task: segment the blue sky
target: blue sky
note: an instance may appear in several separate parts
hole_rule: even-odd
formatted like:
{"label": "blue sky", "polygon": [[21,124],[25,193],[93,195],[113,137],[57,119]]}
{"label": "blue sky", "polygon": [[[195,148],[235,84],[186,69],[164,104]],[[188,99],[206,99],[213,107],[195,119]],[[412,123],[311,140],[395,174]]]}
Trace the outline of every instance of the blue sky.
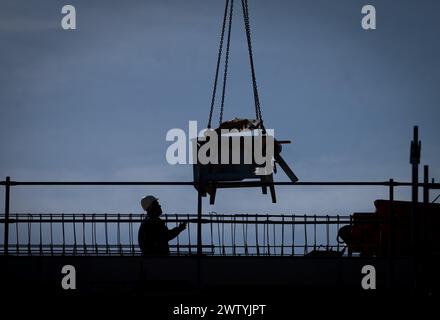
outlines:
{"label": "blue sky", "polygon": [[[207,121],[224,1],[211,0],[127,1],[31,1],[1,0],[0,8],[0,176],[20,180],[188,181],[192,179],[192,166],[169,166],[164,155],[170,143],[165,141],[166,132],[172,128],[187,129],[189,119],[205,125]],[[422,139],[422,163],[431,165],[431,175],[438,179],[440,175],[439,79],[440,71],[439,19],[440,5],[439,1],[306,0],[284,1],[249,0],[256,70],[265,127],[274,128],[277,138],[294,140],[283,151],[284,158],[288,161],[301,181],[410,179],[409,148],[413,125],[419,125]],[[197,195],[191,187],[130,188],[112,187],[63,188],[17,187],[12,190],[12,212],[140,212],[139,199],[149,193],[159,196],[166,212],[195,212]],[[279,187],[276,206],[258,190],[220,190],[215,206],[205,205],[205,211],[230,212],[348,213],[373,209],[373,200],[388,194],[385,188],[343,188]],[[252,91],[239,2],[236,2],[225,118],[252,117]],[[62,4],[73,4],[77,11],[77,31],[65,31],[60,28]],[[377,31],[364,31],[361,27],[361,9],[364,4],[375,4],[377,12]],[[410,192],[402,191],[397,197],[406,198]],[[286,180],[280,172],[276,180]]]}

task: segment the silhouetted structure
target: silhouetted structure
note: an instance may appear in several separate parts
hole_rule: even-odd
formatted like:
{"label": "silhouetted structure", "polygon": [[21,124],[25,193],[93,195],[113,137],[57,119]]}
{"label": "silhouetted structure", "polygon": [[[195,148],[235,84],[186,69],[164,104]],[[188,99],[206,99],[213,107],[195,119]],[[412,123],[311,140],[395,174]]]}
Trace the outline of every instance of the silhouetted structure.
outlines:
{"label": "silhouetted structure", "polygon": [[141,224],[138,235],[138,241],[143,255],[169,255],[170,252],[168,242],[178,236],[178,234],[186,228],[186,223],[181,223],[179,226],[169,230],[164,221],[160,217],[162,210],[157,198],[153,196],[147,196],[141,199],[141,205],[147,213],[147,217]]}

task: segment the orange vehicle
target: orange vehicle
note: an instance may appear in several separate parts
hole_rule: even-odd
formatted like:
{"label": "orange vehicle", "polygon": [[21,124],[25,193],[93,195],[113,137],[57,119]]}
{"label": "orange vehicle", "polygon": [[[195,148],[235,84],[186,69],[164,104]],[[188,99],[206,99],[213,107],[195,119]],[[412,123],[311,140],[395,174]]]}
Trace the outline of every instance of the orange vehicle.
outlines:
{"label": "orange vehicle", "polygon": [[348,254],[358,253],[362,256],[387,256],[391,253],[402,256],[411,254],[411,237],[412,232],[411,223],[414,223],[414,234],[417,240],[417,250],[421,252],[431,254],[439,251],[440,239],[440,234],[438,231],[440,224],[440,204],[432,203],[426,204],[420,203],[416,206],[415,221],[411,220],[412,205],[412,201],[400,201],[376,200],[374,204],[377,210],[373,213],[353,213],[351,224],[341,227],[338,232],[338,241],[343,242],[347,245]]}

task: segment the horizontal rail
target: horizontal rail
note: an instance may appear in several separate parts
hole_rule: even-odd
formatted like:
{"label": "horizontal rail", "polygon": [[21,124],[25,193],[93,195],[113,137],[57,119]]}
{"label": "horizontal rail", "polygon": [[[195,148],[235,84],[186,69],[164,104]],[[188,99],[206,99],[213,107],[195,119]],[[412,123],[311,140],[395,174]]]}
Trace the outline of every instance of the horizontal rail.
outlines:
{"label": "horizontal rail", "polygon": [[[248,221],[224,220],[208,219],[204,219],[200,222],[204,224],[212,223],[216,223],[223,224],[221,223],[232,224],[236,223],[239,224],[282,224],[286,225],[297,224],[299,225],[304,224],[316,225],[323,224],[336,224],[336,221],[276,221],[270,220]],[[114,223],[127,222],[128,220],[110,220],[98,219],[94,220],[80,219],[55,219],[51,220],[37,219],[12,219],[8,222],[13,223],[49,223],[47,222],[56,223],[82,223],[86,222],[103,223]],[[184,219],[169,219],[164,222],[174,223],[172,222],[179,222],[198,223],[197,219],[192,219],[188,220]],[[363,223],[383,223],[385,220],[366,220],[364,221],[357,221]],[[345,220],[340,220],[339,223],[350,223],[349,219]],[[138,219],[133,219],[132,222],[142,222],[142,220]]]}
{"label": "horizontal rail", "polygon": [[[283,224],[287,225],[296,224],[300,225],[303,224],[332,224],[351,223],[353,219],[348,216],[317,216],[309,215],[305,217],[302,215],[294,216],[290,215],[282,216],[268,216],[262,215],[258,216],[252,215],[247,216],[251,220],[235,220],[239,217],[246,217],[245,215],[229,216],[227,220],[222,214],[221,218],[212,219],[215,215],[210,218],[201,218],[201,224],[215,223],[240,224]],[[131,218],[127,215],[123,218],[112,218],[111,216],[96,218],[96,216],[90,214],[70,214],[51,218],[47,216],[43,217],[38,214],[27,214],[13,214],[9,214],[15,217],[9,218],[9,223],[13,224],[16,223],[122,223],[130,222],[137,223],[142,222],[145,218],[139,217],[135,218]],[[164,218],[163,221],[169,223],[185,222],[190,223],[199,223],[197,218],[177,218]],[[388,223],[390,219],[373,219],[369,218],[363,219],[360,217],[355,219],[359,223],[373,224],[378,223]],[[283,216],[286,220],[273,220],[273,218],[278,218]],[[0,224],[5,222],[4,215],[0,220]],[[74,218],[77,216],[79,217],[87,215],[87,218]],[[38,219],[33,217],[38,215]]]}
{"label": "horizontal rail", "polygon": [[[412,182],[369,181],[314,181],[292,182],[288,181],[272,182],[248,181],[240,181],[236,182],[209,182],[206,184],[214,184],[220,187],[225,187],[256,186],[268,186],[272,185],[279,186],[288,186],[292,185],[301,186],[392,186],[412,186]],[[171,185],[180,186],[193,186],[197,184],[197,182],[191,181],[105,181],[107,182],[101,181],[10,181],[9,185],[14,186],[95,186],[146,186],[150,185],[155,186],[167,186]],[[427,183],[428,187],[432,189],[436,188],[440,188],[440,183]],[[0,185],[6,185],[6,181],[0,181]],[[424,183],[419,183],[418,186],[424,186]]]}
{"label": "horizontal rail", "polygon": [[[101,181],[11,181],[9,185],[12,186],[64,186],[62,185],[69,186],[126,186],[124,185],[133,186],[143,186],[150,185],[157,186],[166,185],[164,186],[172,185],[193,186],[195,182],[191,182],[179,181],[181,182],[173,181],[166,182],[162,181],[145,182],[137,181],[128,181],[124,182],[118,181],[109,181],[105,182]],[[1,181],[0,185],[6,185],[6,181]]]}
{"label": "horizontal rail", "polygon": [[[20,213],[10,213],[10,215],[18,216],[22,217],[27,216],[40,216],[44,218],[69,217],[67,216],[83,216],[83,215],[96,218],[103,217],[111,218],[126,217],[126,218],[133,217],[145,217],[145,213],[135,213],[137,214],[129,213],[87,213],[83,212],[73,213],[32,213],[30,212]],[[335,215],[321,215],[313,214],[309,215],[305,214],[253,214],[249,213],[231,214],[219,214],[215,212],[211,212],[207,214],[202,214],[202,217],[210,217],[233,218],[243,217],[246,218],[284,218],[302,218],[306,217],[308,218],[312,217],[321,218],[336,218],[347,217],[349,216]],[[185,217],[196,218],[199,216],[196,214],[180,213],[168,213],[160,216],[163,217]]]}

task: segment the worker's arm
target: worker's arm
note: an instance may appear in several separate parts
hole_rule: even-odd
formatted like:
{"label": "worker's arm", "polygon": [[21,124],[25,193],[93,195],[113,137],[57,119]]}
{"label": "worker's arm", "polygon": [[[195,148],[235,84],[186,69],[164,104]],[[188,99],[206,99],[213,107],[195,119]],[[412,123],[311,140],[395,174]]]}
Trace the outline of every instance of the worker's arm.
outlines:
{"label": "worker's arm", "polygon": [[171,240],[178,236],[178,234],[182,232],[186,227],[186,223],[181,223],[179,226],[168,230],[167,235],[168,240]]}

